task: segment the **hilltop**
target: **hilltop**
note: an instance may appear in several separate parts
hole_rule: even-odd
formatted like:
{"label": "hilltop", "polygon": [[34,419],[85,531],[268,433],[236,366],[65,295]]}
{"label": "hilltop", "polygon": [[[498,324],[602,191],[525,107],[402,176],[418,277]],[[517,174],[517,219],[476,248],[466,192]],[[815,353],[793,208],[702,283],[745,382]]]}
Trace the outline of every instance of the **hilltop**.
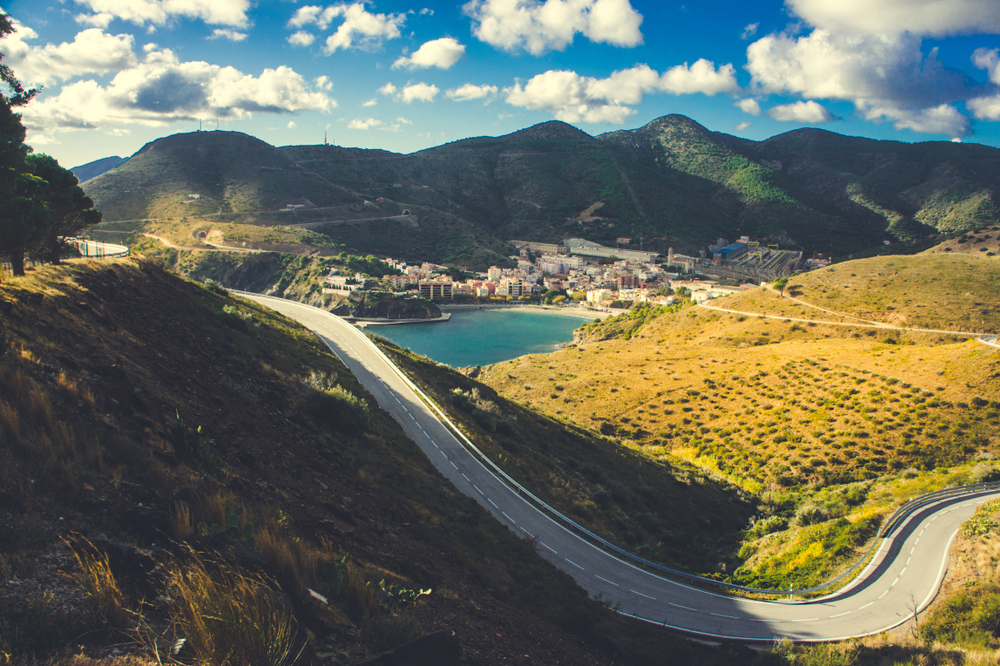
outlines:
{"label": "hilltop", "polygon": [[840,256],[869,249],[886,241],[909,241],[939,232],[977,228],[995,218],[1000,187],[1000,150],[981,146],[931,142],[914,144],[854,138],[819,130],[796,130],[758,143],[710,131],[685,116],[670,115],[638,128],[593,137],[563,122],[551,121],[504,136],[469,138],[410,154],[326,146],[289,146],[277,148],[237,132],[203,132],[165,137],[149,144],[116,169],[87,182],[85,188],[109,221],[182,218],[215,224],[298,225],[363,252],[477,266],[506,256],[504,240],[517,239],[557,242],[571,236],[607,242],[626,235],[652,250],[691,250],[722,237],[745,236]]}

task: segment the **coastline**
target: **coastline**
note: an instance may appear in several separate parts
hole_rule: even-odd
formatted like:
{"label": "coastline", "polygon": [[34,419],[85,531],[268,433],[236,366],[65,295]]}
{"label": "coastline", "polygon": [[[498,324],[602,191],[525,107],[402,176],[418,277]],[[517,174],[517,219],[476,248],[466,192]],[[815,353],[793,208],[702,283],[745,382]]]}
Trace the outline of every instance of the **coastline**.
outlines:
{"label": "coastline", "polygon": [[440,310],[444,313],[455,311],[467,311],[492,309],[501,310],[523,309],[525,311],[544,313],[563,316],[568,316],[591,320],[602,319],[615,315],[613,313],[574,307],[565,307],[542,305],[517,305],[495,304],[485,304],[481,305],[439,305]]}

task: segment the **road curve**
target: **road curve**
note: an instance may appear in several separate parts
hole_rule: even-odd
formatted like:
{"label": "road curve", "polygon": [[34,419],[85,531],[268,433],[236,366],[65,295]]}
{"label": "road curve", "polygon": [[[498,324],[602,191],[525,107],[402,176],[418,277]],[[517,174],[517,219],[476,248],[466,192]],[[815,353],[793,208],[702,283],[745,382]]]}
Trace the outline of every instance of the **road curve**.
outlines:
{"label": "road curve", "polygon": [[1000,492],[993,490],[943,499],[916,512],[879,545],[871,561],[850,585],[829,596],[806,601],[764,601],[732,597],[669,580],[619,559],[565,528],[528,502],[481,463],[418,395],[418,390],[362,332],[329,313],[300,303],[252,294],[240,294],[296,320],[317,333],[348,366],[372,394],[381,407],[389,411],[447,479],[518,535],[536,540],[538,552],[575,579],[588,592],[614,605],[621,613],[662,626],[702,636],[752,642],[768,642],[781,638],[799,642],[831,641],[879,633],[906,622],[930,604],[947,570],[949,550],[961,524],[983,503]]}

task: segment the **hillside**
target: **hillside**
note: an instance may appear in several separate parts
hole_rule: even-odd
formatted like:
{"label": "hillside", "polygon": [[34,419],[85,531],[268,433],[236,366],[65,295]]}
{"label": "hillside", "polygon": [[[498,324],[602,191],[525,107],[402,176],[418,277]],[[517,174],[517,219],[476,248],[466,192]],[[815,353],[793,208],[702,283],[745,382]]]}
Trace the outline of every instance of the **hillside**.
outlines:
{"label": "hillside", "polygon": [[[968,337],[882,329],[880,321],[958,330],[1000,331],[1000,312],[996,311],[999,265],[994,258],[940,252],[925,255],[884,257],[842,263],[793,278],[785,293],[844,314],[821,311],[764,288],[712,301],[708,306],[736,311],[732,313],[688,305],[677,311],[634,313],[585,325],[575,346],[548,355],[528,356],[482,369],[477,378],[507,398],[612,438],[622,448],[669,466],[685,461],[756,496],[762,507],[742,546],[734,579],[755,584],[811,584],[835,573],[871,536],[880,518],[902,498],[939,486],[1000,476],[1000,469],[990,461],[1000,454],[996,422],[1000,415],[1000,352]],[[877,321],[865,326],[856,316]]]}
{"label": "hillside", "polygon": [[[569,236],[608,242],[622,235],[640,239],[646,249],[692,251],[719,238],[744,235],[824,254],[845,255],[893,241],[912,240],[932,233],[976,228],[997,217],[995,202],[1000,190],[1000,151],[982,146],[932,143],[906,144],[859,139],[818,130],[798,130],[757,143],[710,131],[684,116],[671,115],[637,128],[594,137],[557,120],[499,137],[474,137],[406,155],[384,151],[321,146],[274,147],[237,132],[205,132],[172,136],[152,142],[117,169],[88,182],[86,189],[109,221],[181,217],[216,223],[304,225],[358,251],[475,265],[504,256],[503,240],[520,239],[557,242]],[[281,213],[282,205],[295,202],[304,207]]]}
{"label": "hillside", "polygon": [[[6,664],[154,664],[183,636],[182,663],[350,664],[426,633],[444,631],[429,641],[433,664],[601,663],[651,663],[665,651],[707,664],[733,663],[734,654],[690,644],[611,614],[470,500],[457,494],[339,361],[310,332],[254,304],[200,287],[146,262],[123,261],[40,268],[0,284],[0,566],[0,651]],[[287,656],[264,658],[261,651],[286,646]],[[409,591],[430,590],[414,603]]]}
{"label": "hillside", "polygon": [[70,169],[81,183],[96,177],[117,167],[126,160],[118,156],[112,156],[93,161]]}

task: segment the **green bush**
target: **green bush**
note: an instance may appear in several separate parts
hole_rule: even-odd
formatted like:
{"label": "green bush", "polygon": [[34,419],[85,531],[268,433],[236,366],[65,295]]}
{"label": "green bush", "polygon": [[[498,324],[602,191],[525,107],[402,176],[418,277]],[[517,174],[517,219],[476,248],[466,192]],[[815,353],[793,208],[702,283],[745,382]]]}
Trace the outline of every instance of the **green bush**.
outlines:
{"label": "green bush", "polygon": [[331,388],[321,390],[313,389],[308,391],[302,406],[302,410],[319,425],[327,429],[354,434],[365,431],[370,424],[370,414],[367,402],[343,388],[339,384]]}

